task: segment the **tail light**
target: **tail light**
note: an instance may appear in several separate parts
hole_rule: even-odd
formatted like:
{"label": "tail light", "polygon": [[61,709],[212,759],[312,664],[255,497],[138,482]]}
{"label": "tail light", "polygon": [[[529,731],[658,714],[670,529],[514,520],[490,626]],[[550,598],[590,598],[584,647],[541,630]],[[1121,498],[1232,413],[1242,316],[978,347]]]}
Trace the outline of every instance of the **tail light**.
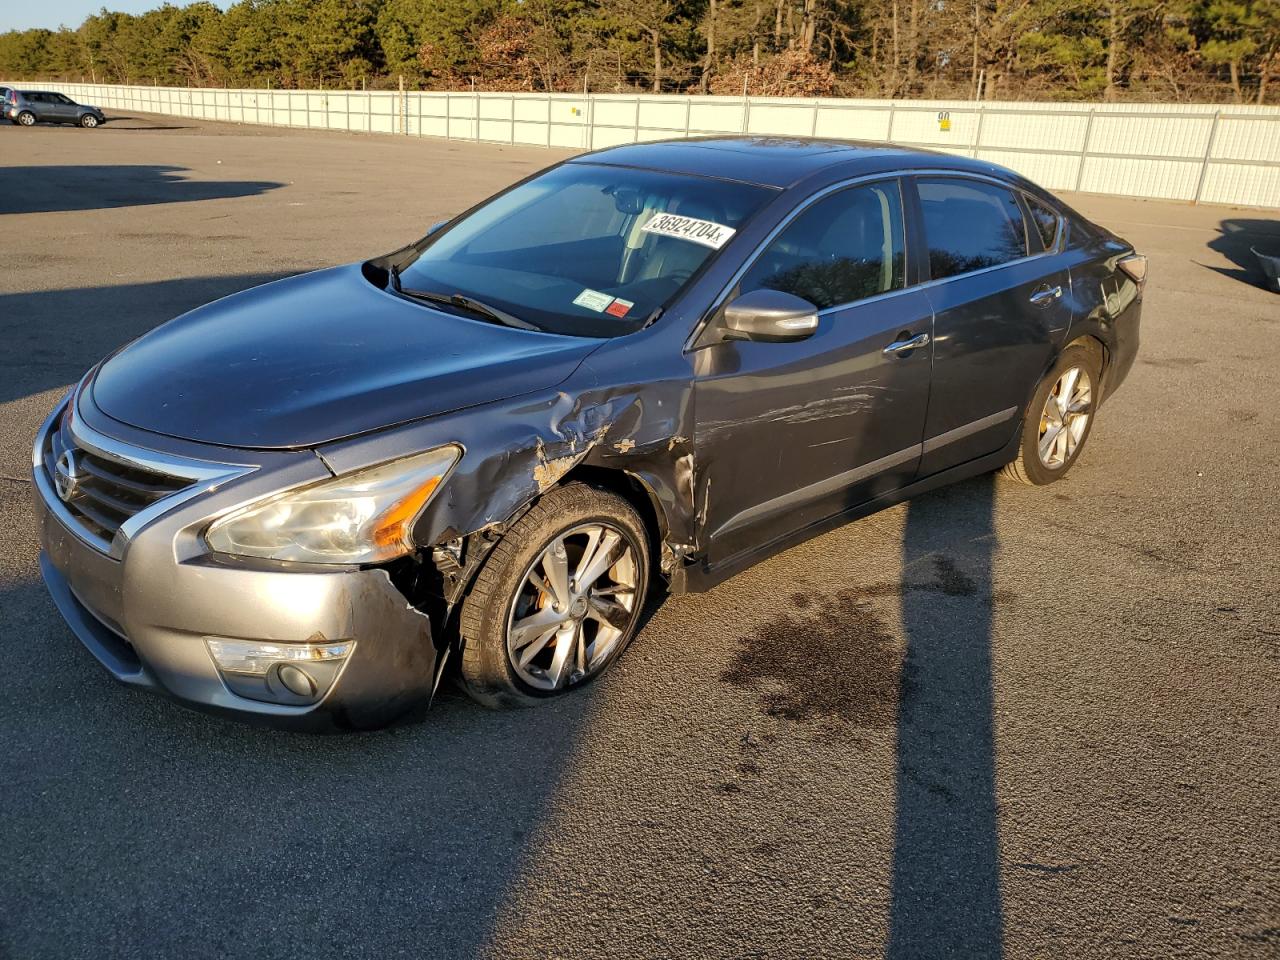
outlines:
{"label": "tail light", "polygon": [[1137,254],[1132,254],[1119,260],[1117,266],[1138,285],[1140,290],[1144,287],[1147,274],[1147,257]]}

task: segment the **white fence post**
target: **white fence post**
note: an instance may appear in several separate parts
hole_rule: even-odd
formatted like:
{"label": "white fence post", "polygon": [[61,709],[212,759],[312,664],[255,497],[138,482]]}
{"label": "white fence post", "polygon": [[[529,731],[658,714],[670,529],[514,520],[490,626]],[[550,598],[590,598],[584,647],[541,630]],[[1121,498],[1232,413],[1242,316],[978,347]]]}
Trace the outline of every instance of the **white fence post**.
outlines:
{"label": "white fence post", "polygon": [[1200,202],[1219,128],[1221,116],[1221,110],[1215,112],[1198,179],[1196,190],[1192,201],[1195,205]]}
{"label": "white fence post", "polygon": [[1083,182],[1083,178],[1093,124],[1097,108],[1090,106],[1080,152],[1079,154],[1077,175],[1074,190],[1079,193]]}
{"label": "white fence post", "polygon": [[983,126],[983,122],[985,115],[984,104],[979,102],[978,109],[978,113],[975,133],[971,149],[971,154],[972,158],[976,159],[979,151]]}

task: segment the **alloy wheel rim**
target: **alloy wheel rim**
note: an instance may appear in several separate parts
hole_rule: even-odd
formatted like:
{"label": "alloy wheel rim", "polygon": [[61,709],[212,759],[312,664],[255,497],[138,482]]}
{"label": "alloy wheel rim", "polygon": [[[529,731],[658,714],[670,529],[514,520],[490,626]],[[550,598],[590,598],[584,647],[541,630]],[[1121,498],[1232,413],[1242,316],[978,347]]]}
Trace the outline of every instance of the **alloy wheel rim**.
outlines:
{"label": "alloy wheel rim", "polygon": [[93,127],[97,125],[97,119],[91,116],[88,116],[82,121],[84,125],[88,127]]}
{"label": "alloy wheel rim", "polygon": [[542,692],[555,692],[582,682],[602,668],[632,625],[638,608],[640,569],[636,552],[620,529],[603,522],[591,522],[574,527],[553,537],[526,571],[510,607],[505,638],[512,670],[528,685]]}
{"label": "alloy wheel rim", "polygon": [[20,122],[24,125],[33,125],[35,121],[34,117],[29,114],[24,114],[19,118]]}
{"label": "alloy wheel rim", "polygon": [[1040,419],[1038,442],[1039,459],[1047,469],[1062,469],[1075,454],[1087,428],[1092,409],[1092,385],[1089,373],[1081,367],[1071,367],[1060,375],[1047,397]]}

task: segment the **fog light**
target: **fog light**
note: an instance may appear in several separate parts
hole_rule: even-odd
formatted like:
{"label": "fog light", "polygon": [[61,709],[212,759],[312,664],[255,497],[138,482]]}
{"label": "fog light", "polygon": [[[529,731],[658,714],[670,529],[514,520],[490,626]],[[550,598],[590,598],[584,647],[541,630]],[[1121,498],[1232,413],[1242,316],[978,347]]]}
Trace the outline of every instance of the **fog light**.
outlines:
{"label": "fog light", "polygon": [[288,691],[296,696],[304,698],[310,698],[314,696],[316,689],[316,684],[306,672],[291,664],[286,664],[279,667],[277,675],[280,682]]}
{"label": "fog light", "polygon": [[206,637],[206,644],[224,682],[233,693],[251,699],[294,705],[313,703],[327,693],[354,647],[354,641],[311,643],[282,643]]}

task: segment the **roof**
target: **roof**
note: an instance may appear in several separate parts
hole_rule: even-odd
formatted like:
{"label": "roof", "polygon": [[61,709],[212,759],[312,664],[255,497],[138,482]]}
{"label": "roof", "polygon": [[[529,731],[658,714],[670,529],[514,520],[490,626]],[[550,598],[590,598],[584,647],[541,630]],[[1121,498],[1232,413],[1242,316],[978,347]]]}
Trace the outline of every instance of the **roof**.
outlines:
{"label": "roof", "polygon": [[[882,143],[794,137],[722,136],[652,142],[614,147],[582,155],[571,161],[636,167],[727,179],[781,188],[789,186],[820,172],[836,168],[850,175],[919,166],[925,162],[931,167],[971,169],[976,165],[966,158],[920,149]],[[980,164],[983,169],[991,169],[991,164]]]}

